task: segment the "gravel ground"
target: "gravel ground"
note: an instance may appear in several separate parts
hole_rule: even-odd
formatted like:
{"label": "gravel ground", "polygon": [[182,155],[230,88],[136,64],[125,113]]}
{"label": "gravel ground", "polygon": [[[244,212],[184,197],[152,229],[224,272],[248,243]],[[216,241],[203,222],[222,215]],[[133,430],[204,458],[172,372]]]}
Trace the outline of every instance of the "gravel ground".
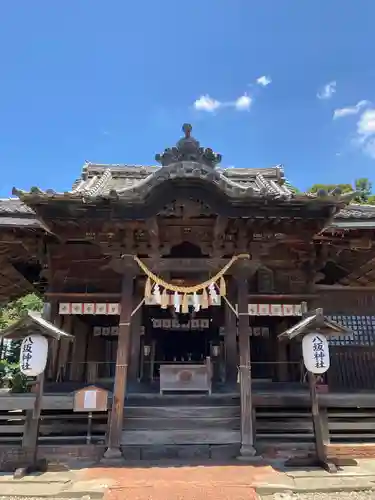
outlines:
{"label": "gravel ground", "polygon": [[[69,500],[68,498],[64,497],[65,498],[58,497],[27,497],[23,496],[19,497],[20,496],[16,496],[8,497],[0,496],[0,500],[46,500],[46,498],[48,498],[48,500]],[[86,495],[82,497],[81,496],[81,500],[90,500],[90,496]],[[75,499],[76,500],[76,496]]]}
{"label": "gravel ground", "polygon": [[276,494],[272,496],[268,497],[264,497],[264,500],[319,500],[375,500],[375,491],[366,491],[356,492],[352,492],[312,493],[288,493]]}
{"label": "gravel ground", "polygon": [[[347,492],[325,493],[287,493],[275,494],[271,496],[262,496],[261,500],[375,500],[375,491],[364,491],[360,492]],[[0,496],[0,500],[46,500],[45,497],[38,498],[36,497],[6,497]],[[90,500],[90,496],[83,496],[81,500]],[[70,500],[66,498],[63,499],[59,498],[52,498],[49,500]],[[195,498],[198,500],[203,500],[204,496],[200,496]]]}

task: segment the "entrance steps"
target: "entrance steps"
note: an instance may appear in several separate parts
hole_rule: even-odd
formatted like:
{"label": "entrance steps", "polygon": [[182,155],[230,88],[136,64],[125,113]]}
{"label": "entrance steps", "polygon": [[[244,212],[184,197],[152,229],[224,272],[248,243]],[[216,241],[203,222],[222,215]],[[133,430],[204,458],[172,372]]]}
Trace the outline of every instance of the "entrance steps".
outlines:
{"label": "entrance steps", "polygon": [[122,437],[122,449],[125,458],[133,460],[176,459],[211,459],[231,458],[238,455],[240,446],[240,401],[238,395],[222,394],[205,395],[185,394],[169,395],[143,394],[129,396],[126,401]]}

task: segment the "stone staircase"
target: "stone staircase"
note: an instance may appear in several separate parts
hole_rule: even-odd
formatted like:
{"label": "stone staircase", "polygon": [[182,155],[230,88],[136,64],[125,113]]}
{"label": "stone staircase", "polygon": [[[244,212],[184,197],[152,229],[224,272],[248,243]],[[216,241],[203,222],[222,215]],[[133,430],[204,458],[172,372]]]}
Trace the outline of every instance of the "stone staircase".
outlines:
{"label": "stone staircase", "polygon": [[185,394],[175,395],[141,394],[128,396],[125,406],[122,439],[122,450],[125,458],[131,460],[178,459],[224,459],[238,456],[240,447],[240,403],[239,396],[226,394],[200,395]]}

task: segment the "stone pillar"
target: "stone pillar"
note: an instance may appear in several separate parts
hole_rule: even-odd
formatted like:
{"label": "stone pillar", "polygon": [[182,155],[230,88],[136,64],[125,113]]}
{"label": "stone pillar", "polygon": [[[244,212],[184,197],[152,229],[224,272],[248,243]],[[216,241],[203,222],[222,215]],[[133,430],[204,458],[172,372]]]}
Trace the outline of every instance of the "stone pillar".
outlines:
{"label": "stone pillar", "polygon": [[129,350],[130,348],[131,321],[133,286],[134,277],[132,273],[127,272],[123,275],[120,308],[121,306],[120,316],[118,340],[115,377],[111,411],[109,415],[109,423],[108,446],[104,456],[105,459],[121,459],[122,455],[120,447],[123,422],[124,406],[127,382]]}
{"label": "stone pillar", "polygon": [[[226,382],[232,385],[237,383],[238,358],[237,345],[237,320],[236,316],[226,302],[225,305],[225,342],[226,364]],[[233,280],[228,278],[228,292],[227,297],[231,304],[236,304],[235,295],[235,284]]]}
{"label": "stone pillar", "polygon": [[238,325],[240,368],[239,366],[240,382],[241,410],[241,443],[240,458],[244,458],[253,457],[256,453],[254,446],[253,423],[253,413],[252,396],[250,350],[249,327],[248,304],[248,275],[245,268],[241,268],[241,274],[237,275],[238,309]]}

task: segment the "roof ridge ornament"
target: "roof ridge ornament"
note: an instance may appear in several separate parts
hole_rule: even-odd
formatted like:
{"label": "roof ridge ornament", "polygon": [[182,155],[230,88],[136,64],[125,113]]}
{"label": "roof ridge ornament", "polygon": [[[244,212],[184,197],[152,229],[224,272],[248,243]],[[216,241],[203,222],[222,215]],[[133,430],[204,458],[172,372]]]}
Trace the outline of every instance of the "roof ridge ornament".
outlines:
{"label": "roof ridge ornament", "polygon": [[163,166],[168,166],[176,162],[187,161],[201,163],[209,167],[214,168],[222,161],[222,155],[214,152],[211,148],[202,148],[197,140],[191,136],[192,126],[191,124],[185,123],[182,127],[185,136],[178,141],[175,147],[170,148],[166,148],[162,154],[155,154],[155,160]]}

